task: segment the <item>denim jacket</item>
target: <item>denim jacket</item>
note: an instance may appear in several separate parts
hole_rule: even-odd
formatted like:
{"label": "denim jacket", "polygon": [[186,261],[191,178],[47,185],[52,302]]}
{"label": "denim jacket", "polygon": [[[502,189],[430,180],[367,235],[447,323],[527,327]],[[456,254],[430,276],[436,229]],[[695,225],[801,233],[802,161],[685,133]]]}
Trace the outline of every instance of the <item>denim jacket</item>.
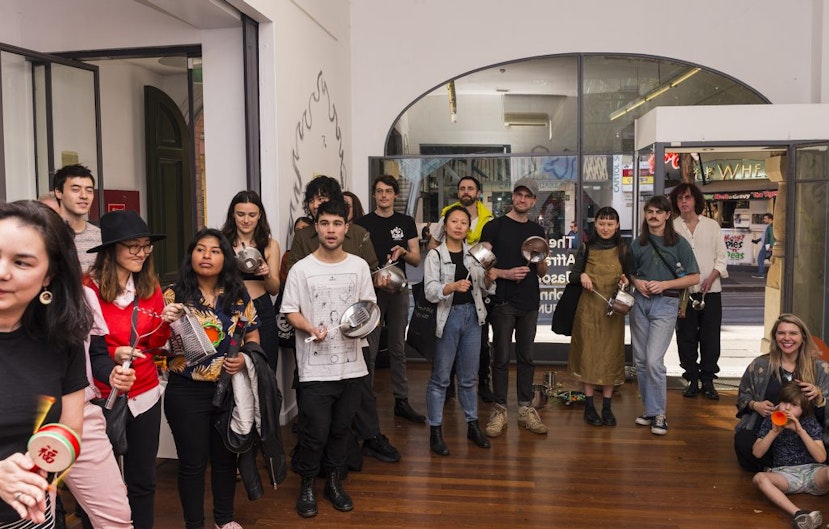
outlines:
{"label": "denim jacket", "polygon": [[[444,241],[437,249],[428,252],[424,265],[424,291],[426,299],[433,303],[437,303],[436,318],[436,337],[440,339],[451,309],[454,293],[443,294],[444,285],[455,281],[455,266]],[[495,292],[495,282],[488,289],[485,285],[485,271],[481,266],[469,253],[470,244],[463,241],[463,263],[471,273],[472,293],[480,326],[485,323],[487,312],[484,302],[485,297]]]}

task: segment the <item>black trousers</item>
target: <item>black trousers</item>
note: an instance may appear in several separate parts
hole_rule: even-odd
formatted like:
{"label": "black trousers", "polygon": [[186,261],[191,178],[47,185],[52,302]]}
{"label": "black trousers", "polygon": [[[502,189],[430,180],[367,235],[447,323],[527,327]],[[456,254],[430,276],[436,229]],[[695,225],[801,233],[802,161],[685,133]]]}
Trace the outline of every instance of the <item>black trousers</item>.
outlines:
{"label": "black trousers", "polygon": [[236,485],[236,464],[237,456],[226,448],[218,431],[214,426],[217,416],[217,408],[212,405],[215,383],[193,380],[179,375],[170,374],[165,395],[165,413],[174,438],[178,455],[178,487],[186,529],[201,529],[205,527],[204,501],[207,464],[211,464],[211,487],[213,498],[213,517],[217,525],[223,525],[233,520],[233,507]]}
{"label": "black trousers", "polygon": [[[380,427],[376,401],[376,396],[373,390],[373,377],[374,373],[375,359],[371,358],[371,349],[368,347],[363,347],[363,355],[369,370],[369,375],[365,377],[359,389],[359,397],[357,407],[355,411],[353,425],[358,438],[363,440],[376,437],[381,432]],[[373,331],[379,333],[379,328]]]}
{"label": "black trousers", "polygon": [[128,446],[128,451],[123,458],[123,471],[135,529],[152,529],[154,519],[154,499],[156,484],[155,466],[158,450],[161,413],[161,399],[154,406],[136,418],[129,412],[126,430]]}
{"label": "black trousers", "polygon": [[701,310],[694,310],[691,306],[694,300],[702,299],[702,294],[693,294],[687,308],[685,318],[677,318],[676,333],[680,364],[684,371],[683,377],[690,381],[712,381],[719,370],[718,363],[721,352],[720,334],[722,321],[722,304],[721,293],[708,293],[705,297],[705,308]]}
{"label": "black trousers", "polygon": [[296,471],[303,476],[317,476],[321,467],[326,471],[336,470],[345,471],[349,440],[351,435],[350,428],[361,397],[361,386],[365,385],[367,376],[337,381],[323,381],[301,382],[302,398],[299,404],[303,420],[303,426],[300,432],[296,458]]}
{"label": "black trousers", "polygon": [[253,301],[260,327],[259,325],[260,344],[266,355],[267,361],[272,370],[276,372],[278,361],[279,340],[276,319],[276,312],[270,296],[267,292]]}

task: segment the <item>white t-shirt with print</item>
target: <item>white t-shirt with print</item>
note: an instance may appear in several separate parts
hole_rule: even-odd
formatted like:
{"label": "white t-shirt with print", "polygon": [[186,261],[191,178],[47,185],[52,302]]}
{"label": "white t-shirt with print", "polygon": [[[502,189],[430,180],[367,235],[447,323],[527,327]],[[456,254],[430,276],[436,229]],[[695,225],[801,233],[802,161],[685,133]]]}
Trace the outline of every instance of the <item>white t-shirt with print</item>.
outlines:
{"label": "white t-shirt with print", "polygon": [[280,311],[287,314],[300,312],[311,324],[324,325],[330,330],[324,341],[305,343],[308,334],[300,330],[296,330],[296,356],[300,382],[340,380],[365,376],[368,372],[362,352],[360,339],[349,338],[334,330],[340,323],[341,316],[350,305],[362,300],[377,301],[367,263],[363,259],[348,253],[345,259],[337,263],[323,263],[312,254],[297,262],[291,269],[287,278]]}

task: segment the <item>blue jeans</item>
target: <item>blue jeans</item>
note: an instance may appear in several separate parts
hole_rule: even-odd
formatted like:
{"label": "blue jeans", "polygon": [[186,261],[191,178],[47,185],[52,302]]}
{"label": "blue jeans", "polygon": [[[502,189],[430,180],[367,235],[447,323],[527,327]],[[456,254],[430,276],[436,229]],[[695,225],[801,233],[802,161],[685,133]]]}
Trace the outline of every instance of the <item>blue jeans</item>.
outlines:
{"label": "blue jeans", "polygon": [[757,267],[757,275],[762,276],[765,274],[765,260],[770,257],[771,253],[765,250],[765,246],[760,248],[757,258],[758,269]]}
{"label": "blue jeans", "polygon": [[664,362],[664,357],[672,338],[678,315],[679,299],[658,295],[647,298],[635,291],[635,303],[631,311],[630,325],[634,363],[636,368],[638,382],[646,416],[666,415],[666,368]]}
{"label": "blue jeans", "polygon": [[525,311],[514,308],[508,303],[500,303],[493,308],[491,318],[493,332],[492,375],[493,391],[496,403],[506,406],[509,380],[509,364],[513,334],[515,334],[515,353],[517,366],[516,373],[516,387],[518,406],[528,406],[532,399],[532,389],[534,374],[534,364],[532,355],[537,326],[538,310]]}
{"label": "blue jeans", "polygon": [[430,426],[441,426],[446,392],[450,382],[450,373],[457,357],[457,376],[458,382],[457,395],[467,422],[477,420],[477,406],[476,383],[480,357],[481,331],[474,303],[452,306],[441,337],[437,339],[431,374],[426,393],[428,421]]}

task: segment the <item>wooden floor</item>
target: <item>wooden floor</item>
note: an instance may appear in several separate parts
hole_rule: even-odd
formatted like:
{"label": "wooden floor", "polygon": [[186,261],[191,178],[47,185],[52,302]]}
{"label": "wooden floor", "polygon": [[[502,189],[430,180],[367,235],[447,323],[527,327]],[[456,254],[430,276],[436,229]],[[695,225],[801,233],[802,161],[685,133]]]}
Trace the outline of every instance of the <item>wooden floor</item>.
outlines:
{"label": "wooden floor", "polygon": [[[668,393],[669,435],[661,437],[632,422],[641,412],[635,380],[624,385],[613,398],[618,427],[591,427],[582,420],[583,405],[566,406],[552,400],[541,415],[551,431],[544,437],[517,428],[513,386],[510,393],[510,423],[505,435],[493,440],[491,450],[478,449],[466,440],[464,417],[455,398],[445,407],[444,430],[451,453],[447,458],[431,454],[428,445],[428,427],[393,418],[388,370],[379,370],[376,383],[382,428],[404,456],[400,463],[388,464],[366,457],[362,472],[350,474],[344,486],[355,502],[354,512],[338,513],[322,496],[322,480],[317,480],[319,516],[305,521],[294,512],[300,479],[292,472],[278,491],[268,491],[263,499],[249,503],[240,483],[236,499],[236,520],[247,529],[264,527],[363,528],[424,528],[435,527],[516,528],[709,528],[732,527],[760,529],[790,527],[790,519],[767,501],[752,485],[751,474],[741,471],[735,461],[732,445],[735,391],[723,391],[720,402],[683,398],[678,383]],[[176,461],[159,460],[156,502],[156,529],[183,527],[176,487]],[[410,399],[415,408],[425,413],[425,387],[428,376],[427,364],[409,364]],[[825,498],[799,496],[794,500],[801,508],[818,509],[827,504]],[[479,414],[484,424],[491,406],[482,403]],[[286,450],[293,446],[295,437],[285,428]],[[559,372],[559,382],[571,387],[562,367]],[[539,383],[541,378],[544,367],[536,369]],[[208,506],[208,528],[213,527]]]}

